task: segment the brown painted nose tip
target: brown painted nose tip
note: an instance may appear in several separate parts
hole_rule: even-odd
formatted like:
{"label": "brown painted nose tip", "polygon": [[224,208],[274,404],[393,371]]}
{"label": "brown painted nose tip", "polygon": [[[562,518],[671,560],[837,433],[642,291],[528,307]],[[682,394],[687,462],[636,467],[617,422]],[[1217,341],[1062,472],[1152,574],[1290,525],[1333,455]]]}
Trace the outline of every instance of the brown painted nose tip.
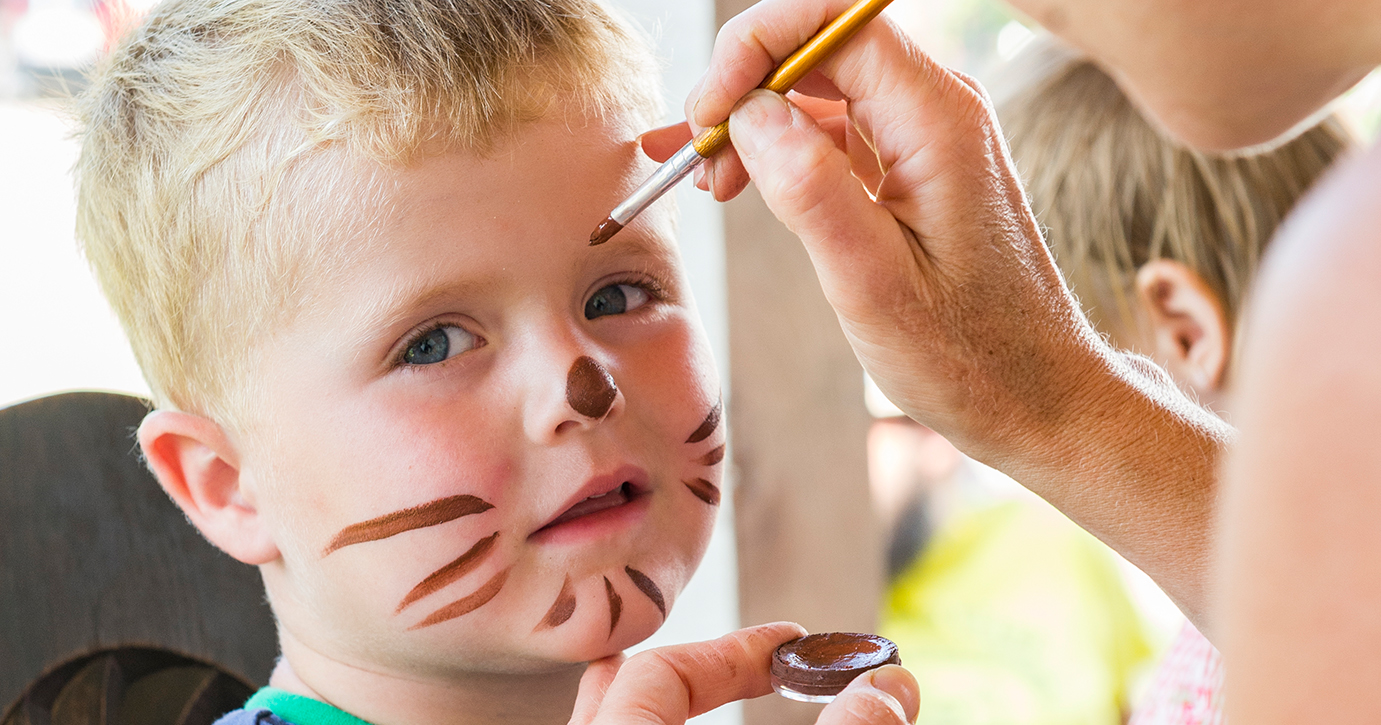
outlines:
{"label": "brown painted nose tip", "polygon": [[567,400],[572,409],[584,416],[597,419],[607,414],[617,395],[618,389],[611,375],[599,362],[588,356],[581,356],[575,361],[568,374],[567,387]]}

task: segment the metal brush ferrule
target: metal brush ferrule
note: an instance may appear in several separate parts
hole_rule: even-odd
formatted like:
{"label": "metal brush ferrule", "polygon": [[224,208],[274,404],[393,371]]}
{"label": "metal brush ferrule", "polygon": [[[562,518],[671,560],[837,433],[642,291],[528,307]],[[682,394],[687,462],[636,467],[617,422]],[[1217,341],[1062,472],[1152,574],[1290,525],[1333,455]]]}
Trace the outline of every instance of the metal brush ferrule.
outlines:
{"label": "metal brush ferrule", "polygon": [[609,217],[621,225],[626,224],[667,192],[705,160],[696,150],[694,143],[690,141],[665,162],[625,200],[610,213]]}

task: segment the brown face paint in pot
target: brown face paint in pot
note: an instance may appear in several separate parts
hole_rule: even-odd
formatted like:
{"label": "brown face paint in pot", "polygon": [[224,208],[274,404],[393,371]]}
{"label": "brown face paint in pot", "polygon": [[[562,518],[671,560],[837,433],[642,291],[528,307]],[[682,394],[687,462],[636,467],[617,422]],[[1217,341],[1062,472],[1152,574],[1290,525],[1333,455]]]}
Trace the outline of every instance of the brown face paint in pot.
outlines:
{"label": "brown face paint in pot", "polygon": [[774,653],[771,664],[771,678],[773,689],[786,698],[805,702],[829,703],[854,679],[869,670],[889,664],[901,664],[896,644],[885,638],[868,634],[834,632],[809,635],[783,644]]}
{"label": "brown face paint in pot", "polygon": [[596,419],[605,417],[615,400],[618,390],[612,376],[599,362],[588,356],[580,356],[573,364],[568,374],[566,393],[568,403],[572,409],[586,417]]}

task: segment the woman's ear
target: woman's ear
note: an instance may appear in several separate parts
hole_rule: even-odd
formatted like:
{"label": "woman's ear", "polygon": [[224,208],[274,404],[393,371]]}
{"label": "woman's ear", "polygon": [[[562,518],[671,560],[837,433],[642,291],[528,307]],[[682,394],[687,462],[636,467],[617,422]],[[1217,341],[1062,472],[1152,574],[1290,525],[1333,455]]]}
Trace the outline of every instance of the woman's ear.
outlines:
{"label": "woman's ear", "polygon": [[245,496],[237,452],[224,428],[207,418],[179,411],[155,410],[144,419],[138,431],[138,438],[148,464],[167,493],[208,540],[234,558],[247,564],[258,565],[277,559],[279,552],[264,519],[260,516],[252,496]]}
{"label": "woman's ear", "polygon": [[1136,294],[1148,323],[1153,356],[1178,380],[1198,393],[1202,399],[1211,397],[1220,390],[1231,347],[1231,334],[1222,302],[1198,274],[1183,264],[1172,260],[1160,259],[1148,262],[1138,270],[1135,281]]}

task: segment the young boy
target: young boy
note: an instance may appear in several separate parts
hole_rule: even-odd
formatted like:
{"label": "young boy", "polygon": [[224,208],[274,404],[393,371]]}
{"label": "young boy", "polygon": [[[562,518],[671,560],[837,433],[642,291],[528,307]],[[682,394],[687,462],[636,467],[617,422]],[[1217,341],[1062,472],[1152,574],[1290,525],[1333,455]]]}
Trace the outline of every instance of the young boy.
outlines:
{"label": "young boy", "polygon": [[150,383],[158,405],[139,428],[139,441],[159,481],[206,537],[236,559],[259,567],[279,628],[282,656],[269,685],[229,722],[565,722],[583,666],[643,640],[659,627],[704,553],[719,497],[724,442],[715,369],[674,247],[672,210],[654,207],[604,247],[587,246],[588,231],[652,169],[635,140],[660,114],[654,62],[632,30],[593,0],[510,3],[503,0],[170,0],[115,50],[83,98],[78,234]]}
{"label": "young boy", "polygon": [[[1334,115],[1277,148],[1254,154],[1213,158],[1169,142],[1138,113],[1111,78],[1091,62],[1043,38],[1010,65],[1017,76],[995,87],[999,116],[1058,265],[1092,321],[1117,344],[1152,357],[1202,403],[1222,412],[1242,306],[1265,247],[1286,214],[1328,167],[1352,145],[1352,138]],[[1222,721],[1222,661],[1214,647],[1187,622],[1131,720],[1134,725],[1210,725]]]}

